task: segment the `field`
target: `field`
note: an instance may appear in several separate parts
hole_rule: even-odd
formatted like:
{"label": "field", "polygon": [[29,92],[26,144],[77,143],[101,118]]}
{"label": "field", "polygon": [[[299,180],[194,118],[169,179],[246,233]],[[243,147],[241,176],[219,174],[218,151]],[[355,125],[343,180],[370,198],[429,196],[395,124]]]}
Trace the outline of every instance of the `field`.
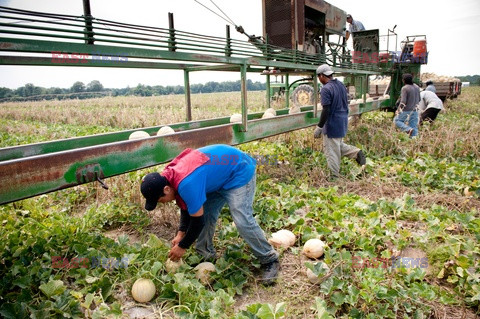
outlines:
{"label": "field", "polygon": [[[159,207],[151,213],[145,213],[138,180],[147,172],[162,170],[160,166],[107,179],[108,191],[93,183],[0,206],[2,226],[0,233],[0,314],[7,318],[134,318],[260,318],[477,318],[480,313],[480,87],[465,88],[458,99],[448,101],[434,124],[422,127],[419,138],[412,141],[393,127],[392,113],[374,112],[365,114],[350,128],[345,142],[361,147],[367,155],[367,165],[363,170],[350,160],[343,159],[341,171],[344,177],[333,182],[328,179],[326,161],[321,149],[321,140],[314,140],[312,128],[241,145],[240,149],[254,155],[274,156],[279,162],[259,164],[257,171],[257,190],[254,205],[257,220],[268,236],[280,229],[290,229],[297,236],[295,246],[281,251],[281,274],[276,286],[266,288],[256,281],[259,265],[239,236],[226,207],[222,212],[215,239],[219,257],[211,285],[204,286],[196,278],[190,265],[199,261],[193,249],[187,252],[185,263],[176,274],[166,272],[165,265],[169,244],[178,226],[178,212],[174,205]],[[90,100],[8,103],[0,104],[0,147],[184,121],[184,97],[172,95],[159,97],[110,97]],[[194,120],[240,112],[240,93],[192,95]],[[133,282],[140,277],[153,278],[157,293],[151,303],[142,305],[134,302],[130,293]],[[329,271],[322,270],[302,254],[302,246],[309,238],[321,238],[327,245],[322,259],[329,267]],[[397,256],[428,261],[421,269],[382,267],[378,260]],[[263,92],[249,92],[250,112],[266,109]],[[310,283],[306,276],[307,267],[311,268],[321,281],[316,284]],[[128,266],[118,267],[118,260],[128,261]],[[365,261],[360,268],[354,261],[359,259]]]}

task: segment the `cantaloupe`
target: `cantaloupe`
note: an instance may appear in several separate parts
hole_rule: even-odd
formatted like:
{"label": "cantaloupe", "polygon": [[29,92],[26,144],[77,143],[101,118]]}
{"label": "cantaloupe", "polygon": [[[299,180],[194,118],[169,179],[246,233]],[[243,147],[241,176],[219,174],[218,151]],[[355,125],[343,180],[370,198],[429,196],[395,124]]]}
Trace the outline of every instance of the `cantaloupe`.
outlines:
{"label": "cantaloupe", "polygon": [[289,110],[289,114],[291,114],[300,113],[301,111],[301,110],[300,106],[292,106]]}
{"label": "cantaloupe", "polygon": [[156,290],[155,286],[152,280],[143,278],[138,278],[135,282],[132,287],[131,294],[132,292],[132,297],[137,301],[143,303],[148,302],[154,297]]}
{"label": "cantaloupe", "polygon": [[166,270],[170,273],[175,273],[178,269],[183,263],[184,262],[180,259],[179,261],[172,261],[171,259],[167,259],[166,263],[165,264]]}
{"label": "cantaloupe", "polygon": [[291,231],[283,229],[272,234],[272,237],[268,239],[268,242],[273,246],[278,248],[279,247],[287,248],[292,246],[294,245],[296,240],[296,237]]}
{"label": "cantaloupe", "polygon": [[267,111],[263,114],[262,119],[268,118],[272,118],[276,116],[272,113],[270,112],[269,111],[268,113]]}
{"label": "cantaloupe", "polygon": [[315,259],[320,257],[323,255],[324,251],[325,243],[319,239],[309,239],[304,245],[303,249],[303,253],[309,258]]}
{"label": "cantaloupe", "polygon": [[276,114],[276,110],[272,108],[268,108],[265,112],[266,114],[267,112],[273,114],[274,116],[278,115]]}
{"label": "cantaloupe", "polygon": [[210,273],[216,271],[216,268],[214,264],[210,262],[203,262],[199,264],[193,269],[196,271],[196,277],[201,283],[205,285],[211,282],[211,277]]}
{"label": "cantaloupe", "polygon": [[157,133],[157,136],[161,136],[175,133],[175,132],[171,127],[167,126],[162,126],[164,127],[161,127]]}
{"label": "cantaloupe", "polygon": [[236,113],[232,115],[231,115],[230,119],[230,123],[242,122],[242,114]]}
{"label": "cantaloupe", "polygon": [[129,137],[129,140],[132,140],[146,138],[150,137],[150,136],[147,132],[143,131],[136,131],[132,133],[131,133]]}

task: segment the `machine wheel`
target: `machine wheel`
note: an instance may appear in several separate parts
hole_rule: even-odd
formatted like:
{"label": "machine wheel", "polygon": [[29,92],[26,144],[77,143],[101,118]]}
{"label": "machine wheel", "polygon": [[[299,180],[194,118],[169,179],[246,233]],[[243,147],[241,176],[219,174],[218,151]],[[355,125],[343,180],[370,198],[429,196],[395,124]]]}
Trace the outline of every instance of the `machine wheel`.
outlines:
{"label": "machine wheel", "polygon": [[292,93],[292,100],[295,106],[300,106],[313,105],[314,101],[314,91],[312,86],[306,84],[302,84],[297,87]]}

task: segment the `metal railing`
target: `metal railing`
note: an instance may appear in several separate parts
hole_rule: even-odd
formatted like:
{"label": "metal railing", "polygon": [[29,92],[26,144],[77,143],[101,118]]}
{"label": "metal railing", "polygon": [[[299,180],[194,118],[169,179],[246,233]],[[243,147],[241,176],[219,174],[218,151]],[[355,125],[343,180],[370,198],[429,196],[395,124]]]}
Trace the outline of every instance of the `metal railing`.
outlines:
{"label": "metal railing", "polygon": [[[278,47],[259,41],[244,41],[231,38],[225,38],[203,35],[174,29],[153,27],[124,23],[90,17],[37,12],[0,6],[0,36],[26,40],[41,40],[91,45],[92,44],[98,45],[115,46],[118,52],[122,48],[136,48],[202,55],[219,56],[230,58],[250,59],[255,58],[260,60],[284,62],[296,64],[295,69],[302,65],[316,65],[326,62],[335,67],[359,70],[379,70],[377,64],[351,63],[351,55],[325,54],[314,54]],[[153,58],[140,52],[134,55],[130,52],[127,57],[136,58]],[[9,51],[8,48],[0,48],[4,51]]]}

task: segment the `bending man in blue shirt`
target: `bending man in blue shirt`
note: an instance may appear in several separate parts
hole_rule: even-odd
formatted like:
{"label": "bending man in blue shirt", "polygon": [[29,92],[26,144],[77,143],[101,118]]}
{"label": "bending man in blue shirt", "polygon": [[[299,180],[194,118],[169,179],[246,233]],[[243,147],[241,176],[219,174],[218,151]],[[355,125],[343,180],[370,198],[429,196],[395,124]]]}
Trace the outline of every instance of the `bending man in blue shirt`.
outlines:
{"label": "bending man in blue shirt", "polygon": [[226,145],[210,145],[196,150],[186,149],[167,165],[161,174],[157,173],[149,173],[142,179],[141,186],[142,195],[146,198],[146,210],[153,210],[158,202],[165,203],[175,200],[181,211],[179,230],[172,241],[172,247],[167,257],[175,261],[180,259],[196,239],[196,251],[206,260],[213,260],[216,256],[213,240],[217,221],[221,210],[225,204],[228,204],[232,218],[240,234],[252,250],[254,255],[259,259],[263,270],[262,280],[265,285],[273,284],[277,278],[279,266],[278,254],[268,242],[263,232],[253,216],[253,202],[256,185],[256,160],[245,153],[233,147]]}

